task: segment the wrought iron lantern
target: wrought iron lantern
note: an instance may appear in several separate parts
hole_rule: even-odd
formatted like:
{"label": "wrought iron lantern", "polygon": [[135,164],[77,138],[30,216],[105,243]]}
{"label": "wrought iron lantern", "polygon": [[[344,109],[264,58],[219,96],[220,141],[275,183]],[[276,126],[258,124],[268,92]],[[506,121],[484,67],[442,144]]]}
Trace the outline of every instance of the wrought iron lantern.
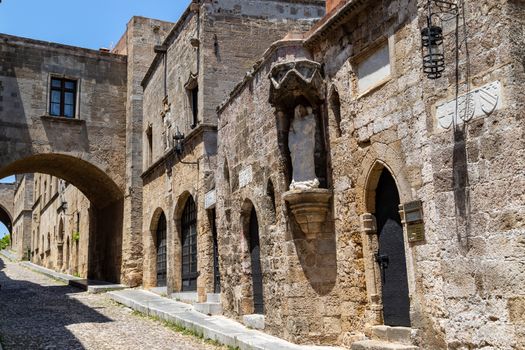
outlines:
{"label": "wrought iron lantern", "polygon": [[184,134],[180,132],[178,126],[175,134],[173,137],[173,138],[175,141],[175,152],[180,155],[184,152],[184,147],[183,143],[185,136]]}
{"label": "wrought iron lantern", "polygon": [[445,60],[442,46],[443,42],[443,31],[441,27],[432,25],[430,18],[428,20],[428,27],[422,29],[421,33],[422,37],[422,44],[423,48],[426,52],[423,56],[423,70],[429,79],[437,79],[441,77],[442,73],[445,69]]}
{"label": "wrought iron lantern", "polygon": [[445,69],[445,58],[443,44],[443,30],[440,24],[440,19],[439,14],[446,13],[452,13],[457,15],[457,6],[455,3],[439,0],[428,0],[428,7],[427,26],[421,30],[423,55],[423,70],[429,79],[437,79],[441,77],[443,72]]}

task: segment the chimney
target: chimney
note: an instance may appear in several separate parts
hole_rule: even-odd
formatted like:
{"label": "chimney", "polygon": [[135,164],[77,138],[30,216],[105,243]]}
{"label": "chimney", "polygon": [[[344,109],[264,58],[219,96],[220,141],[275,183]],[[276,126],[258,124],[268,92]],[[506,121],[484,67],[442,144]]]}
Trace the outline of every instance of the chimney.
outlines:
{"label": "chimney", "polygon": [[326,11],[327,15],[329,13],[339,5],[347,1],[348,0],[326,0]]}

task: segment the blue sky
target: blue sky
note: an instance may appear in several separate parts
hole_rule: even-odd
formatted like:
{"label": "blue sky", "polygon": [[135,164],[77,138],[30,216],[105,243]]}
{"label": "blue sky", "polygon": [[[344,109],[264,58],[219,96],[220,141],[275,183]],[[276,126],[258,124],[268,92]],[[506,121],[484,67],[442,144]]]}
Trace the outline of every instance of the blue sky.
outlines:
{"label": "blue sky", "polygon": [[131,17],[135,15],[160,19],[174,22],[178,19],[190,2],[190,0],[1,0],[0,7],[0,33],[2,33],[94,49],[107,48],[116,44],[126,29],[126,25]]}

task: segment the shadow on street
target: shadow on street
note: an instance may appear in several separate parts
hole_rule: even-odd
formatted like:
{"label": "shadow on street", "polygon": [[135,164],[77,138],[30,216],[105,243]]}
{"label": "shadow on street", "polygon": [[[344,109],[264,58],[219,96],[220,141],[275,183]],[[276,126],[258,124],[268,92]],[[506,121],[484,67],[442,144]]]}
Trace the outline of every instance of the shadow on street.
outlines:
{"label": "shadow on street", "polygon": [[82,323],[105,323],[113,321],[69,296],[75,293],[82,293],[79,289],[69,286],[44,286],[24,280],[11,279],[6,273],[7,266],[0,257],[0,334],[4,350],[53,349],[84,349],[84,347],[74,335],[66,328],[70,325]]}

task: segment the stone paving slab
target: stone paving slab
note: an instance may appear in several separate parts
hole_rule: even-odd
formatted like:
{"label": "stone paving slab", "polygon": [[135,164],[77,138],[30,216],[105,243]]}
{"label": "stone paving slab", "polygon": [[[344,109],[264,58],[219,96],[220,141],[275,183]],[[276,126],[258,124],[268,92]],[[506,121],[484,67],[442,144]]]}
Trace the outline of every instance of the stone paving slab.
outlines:
{"label": "stone paving slab", "polygon": [[112,284],[105,282],[97,281],[93,281],[58,272],[38,265],[27,261],[25,261],[20,263],[20,265],[33,271],[54,279],[66,284],[86,291],[93,294],[104,293],[109,291],[120,290],[127,288],[127,286],[119,284]]}
{"label": "stone paving slab", "polygon": [[234,347],[238,347],[242,350],[342,350],[342,348],[333,347],[311,346],[302,346],[290,343],[281,339],[256,330],[252,330],[237,322],[222,316],[208,316],[198,312],[190,305],[165,298],[150,292],[138,289],[127,289],[123,290],[110,292],[107,295],[115,301],[147,315],[154,316],[202,334],[205,338],[215,340],[222,344]]}

